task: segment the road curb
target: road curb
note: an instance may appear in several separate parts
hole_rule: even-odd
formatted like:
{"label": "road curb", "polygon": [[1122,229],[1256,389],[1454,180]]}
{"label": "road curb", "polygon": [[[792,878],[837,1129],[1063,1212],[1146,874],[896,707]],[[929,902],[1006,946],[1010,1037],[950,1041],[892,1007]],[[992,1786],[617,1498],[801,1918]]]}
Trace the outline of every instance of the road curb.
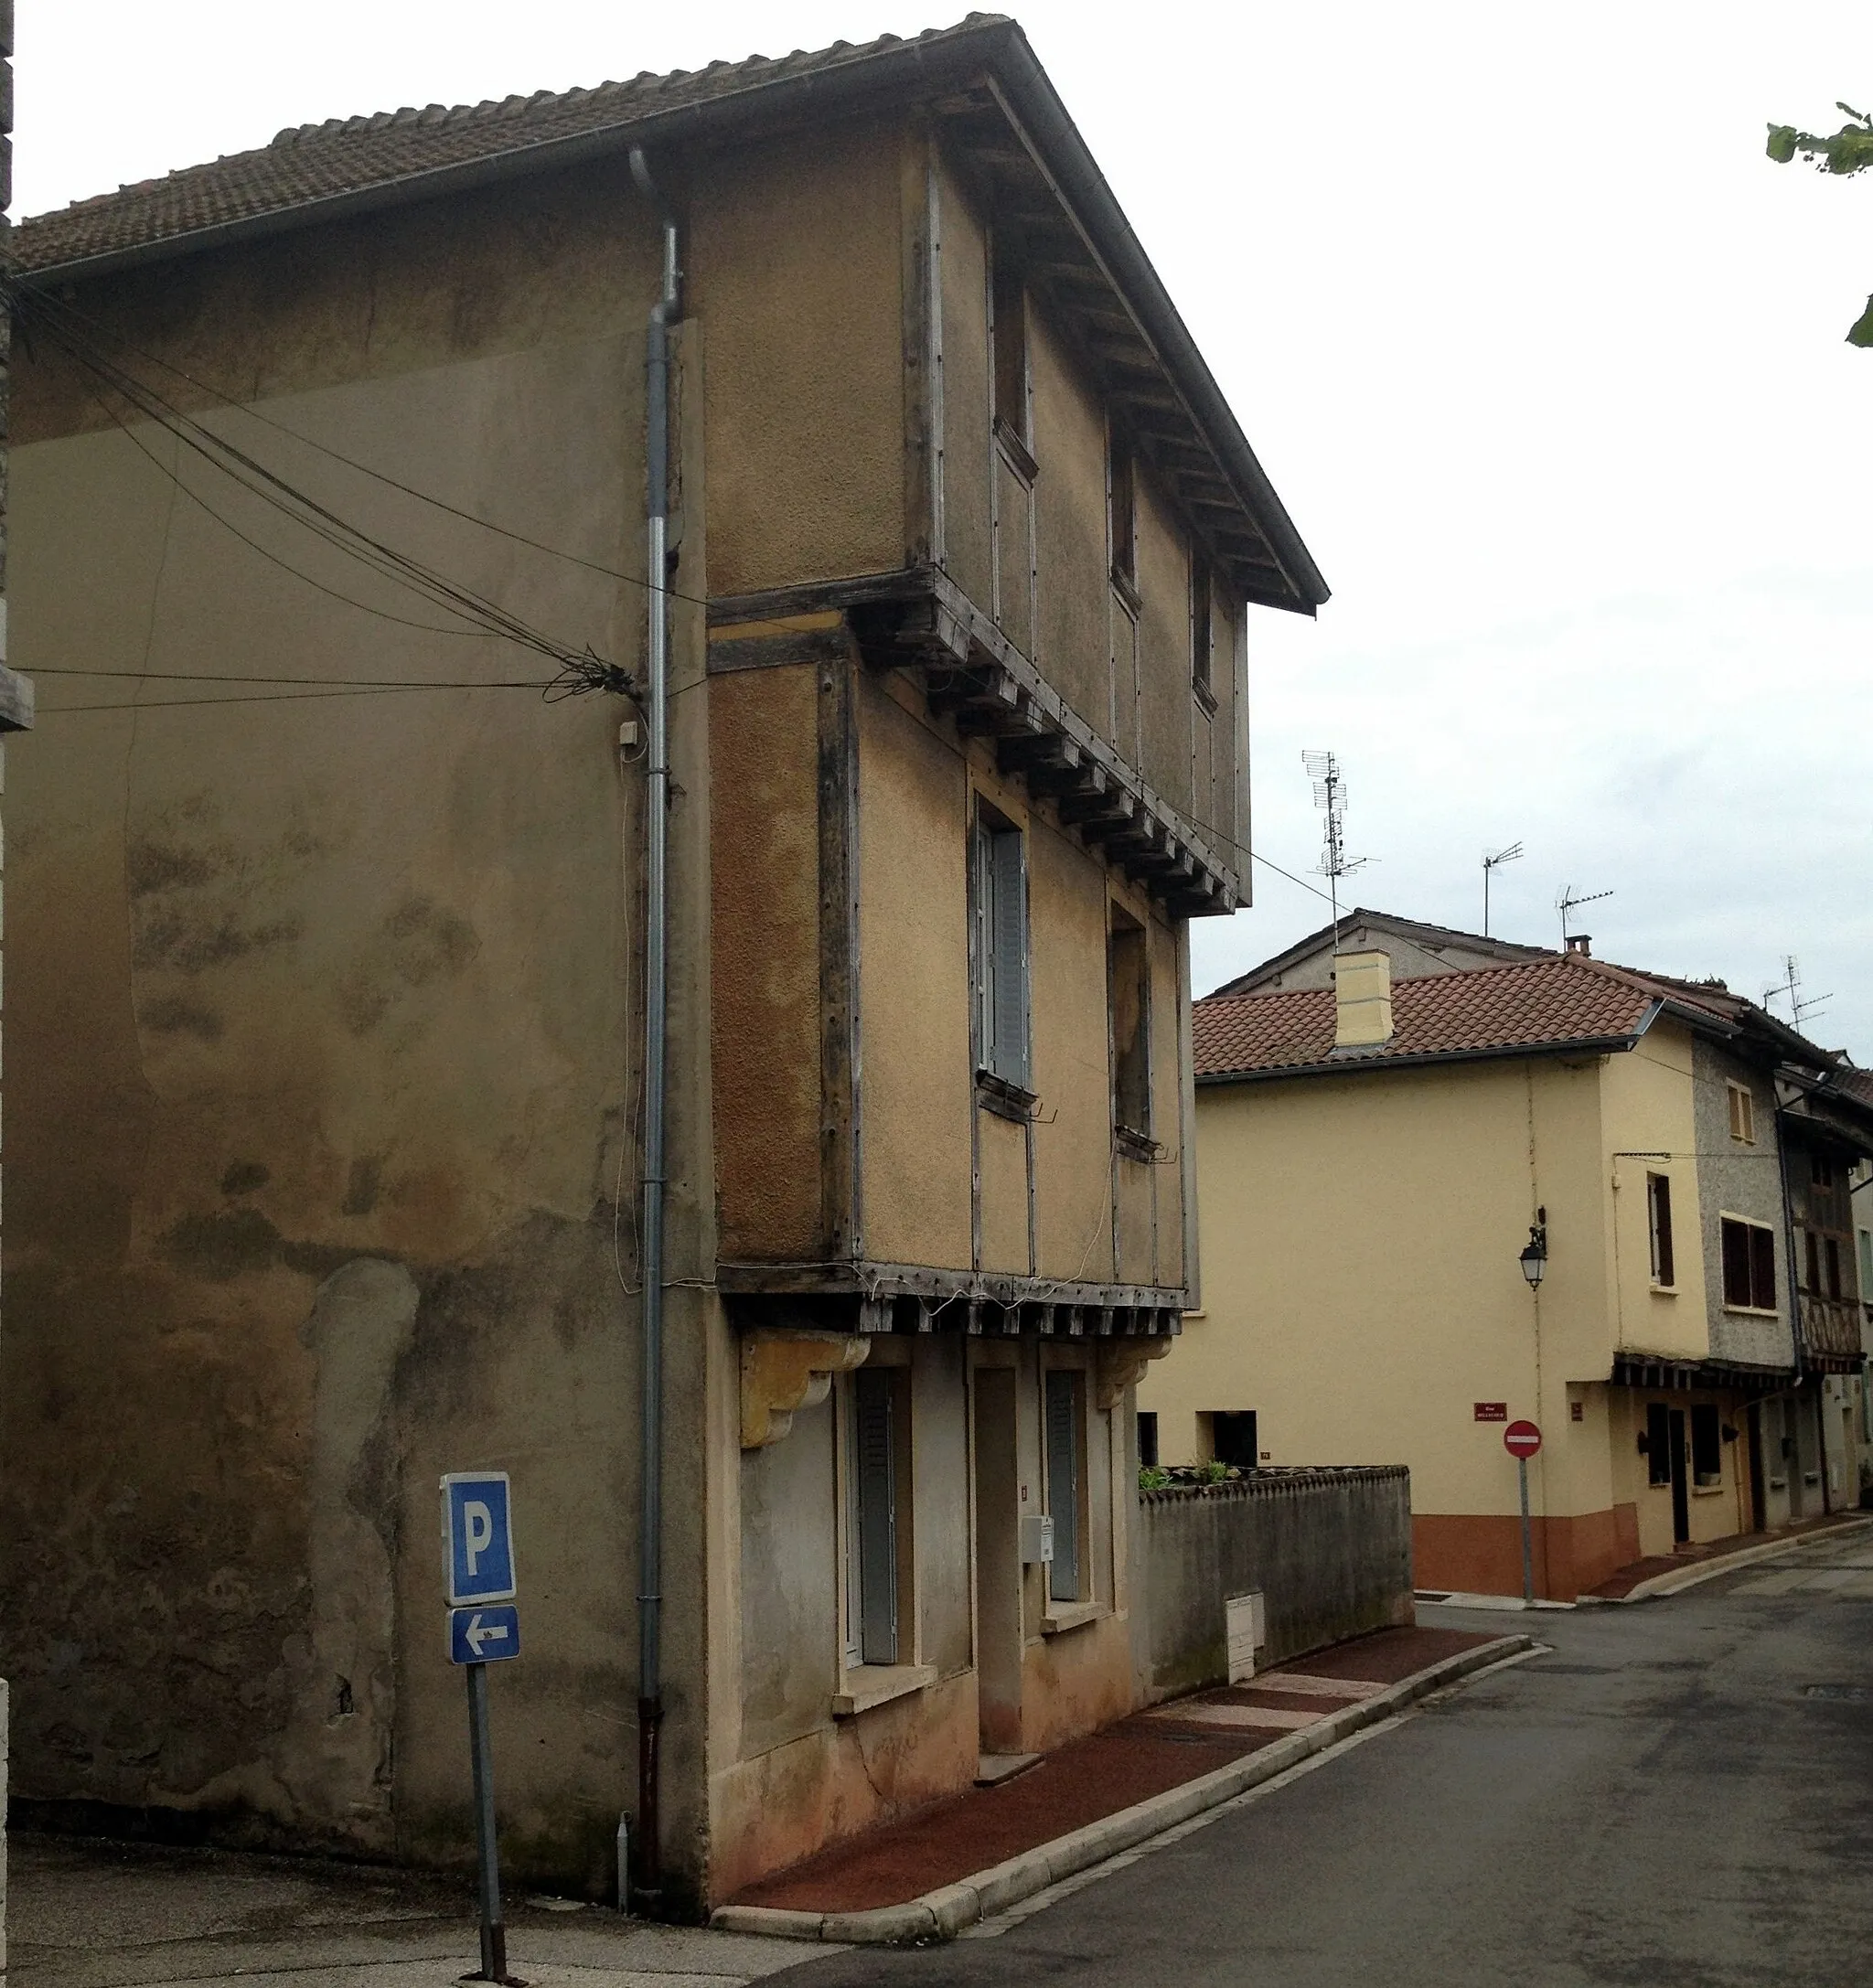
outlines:
{"label": "road curb", "polygon": [[715,1929],[770,1937],[854,1944],[910,1944],[953,1939],[966,1928],[1271,1780],[1350,1735],[1475,1672],[1538,1647],[1527,1634],[1512,1633],[1441,1661],[1236,1761],[904,1904],[844,1914],[728,1905],[712,1912],[708,1924]]}
{"label": "road curb", "polygon": [[1846,1514],[1839,1521],[1788,1540],[1766,1543],[1718,1559],[1699,1563],[1681,1571],[1667,1571],[1639,1583],[1625,1596],[1580,1596],[1576,1605],[1620,1606],[1672,1596],[1759,1561],[1773,1558],[1873,1525],[1873,1519]]}

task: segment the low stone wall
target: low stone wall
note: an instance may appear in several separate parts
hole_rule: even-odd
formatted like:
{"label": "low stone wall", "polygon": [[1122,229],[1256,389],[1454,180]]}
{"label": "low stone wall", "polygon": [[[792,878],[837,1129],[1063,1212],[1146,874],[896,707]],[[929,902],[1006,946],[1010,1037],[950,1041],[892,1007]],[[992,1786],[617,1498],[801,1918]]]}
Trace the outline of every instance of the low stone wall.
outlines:
{"label": "low stone wall", "polygon": [[1262,1470],[1215,1487],[1181,1487],[1140,1492],[1134,1581],[1139,1602],[1134,1640],[1142,1700],[1149,1702],[1227,1680],[1226,1598],[1259,1591],[1266,1600],[1266,1642],[1256,1662],[1262,1668],[1356,1634],[1413,1621],[1409,1474],[1404,1466]]}

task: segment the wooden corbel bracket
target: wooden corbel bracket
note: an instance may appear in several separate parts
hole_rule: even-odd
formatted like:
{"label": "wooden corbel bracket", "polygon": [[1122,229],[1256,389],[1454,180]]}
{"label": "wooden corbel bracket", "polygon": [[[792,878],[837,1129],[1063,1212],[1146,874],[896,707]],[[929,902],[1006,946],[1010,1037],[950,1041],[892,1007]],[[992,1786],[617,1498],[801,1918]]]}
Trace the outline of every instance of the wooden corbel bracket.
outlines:
{"label": "wooden corbel bracket", "polygon": [[756,1331],[744,1337],[741,1352],[741,1447],[744,1449],[763,1448],[787,1436],[795,1412],[825,1400],[834,1374],[862,1365],[870,1349],[870,1340],[858,1334]]}

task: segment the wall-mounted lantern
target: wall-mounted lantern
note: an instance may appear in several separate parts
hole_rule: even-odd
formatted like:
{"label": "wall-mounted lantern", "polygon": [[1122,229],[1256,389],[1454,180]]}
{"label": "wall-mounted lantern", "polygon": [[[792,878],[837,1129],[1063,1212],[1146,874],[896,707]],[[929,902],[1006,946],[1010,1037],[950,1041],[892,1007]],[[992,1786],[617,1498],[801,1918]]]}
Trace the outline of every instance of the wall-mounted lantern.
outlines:
{"label": "wall-mounted lantern", "polygon": [[1530,1226],[1528,1242],[1520,1254],[1519,1260],[1522,1274],[1532,1290],[1538,1288],[1544,1277],[1547,1257],[1547,1243],[1545,1205],[1537,1209],[1537,1221]]}

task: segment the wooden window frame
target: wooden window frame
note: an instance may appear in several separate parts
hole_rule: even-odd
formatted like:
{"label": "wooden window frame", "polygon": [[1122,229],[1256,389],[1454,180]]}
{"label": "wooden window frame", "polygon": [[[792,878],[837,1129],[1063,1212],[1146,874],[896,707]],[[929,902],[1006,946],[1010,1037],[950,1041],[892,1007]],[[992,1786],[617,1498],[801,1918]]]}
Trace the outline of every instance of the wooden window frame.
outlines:
{"label": "wooden window frame", "polygon": [[1031,957],[1026,838],[1022,830],[979,797],[971,830],[971,969],[975,1066],[979,1078],[990,1080],[1004,1102],[1018,1105],[1033,1103],[1032,1067]]}
{"label": "wooden window frame", "polygon": [[1218,704],[1213,680],[1215,625],[1214,603],[1214,571],[1207,548],[1193,535],[1190,543],[1190,596],[1192,682],[1194,694],[1206,710],[1214,713]]}
{"label": "wooden window frame", "polygon": [[[1723,1309],[1765,1316],[1780,1316],[1774,1265],[1774,1225],[1729,1212],[1719,1213]],[[1736,1272],[1740,1268],[1732,1252],[1732,1233],[1739,1233],[1749,1238],[1743,1246],[1747,1253],[1748,1300],[1737,1295],[1740,1286]]]}
{"label": "wooden window frame", "polygon": [[1113,1127],[1122,1145],[1152,1148],[1152,1027],[1150,926],[1116,902],[1108,903],[1108,1028],[1111,1062],[1110,1095]]}
{"label": "wooden window frame", "polygon": [[1117,424],[1108,424],[1107,478],[1108,489],[1108,562],[1112,581],[1135,613],[1140,604],[1137,563],[1137,457],[1129,439]]}
{"label": "wooden window frame", "polygon": [[1729,1096],[1729,1136],[1734,1142],[1753,1146],[1756,1142],[1753,1092],[1750,1086],[1732,1079],[1726,1082]]}
{"label": "wooden window frame", "polygon": [[1675,1289],[1675,1256],[1670,1194],[1670,1176],[1650,1171],[1646,1174],[1648,1230],[1652,1282],[1654,1288],[1667,1290]]}

